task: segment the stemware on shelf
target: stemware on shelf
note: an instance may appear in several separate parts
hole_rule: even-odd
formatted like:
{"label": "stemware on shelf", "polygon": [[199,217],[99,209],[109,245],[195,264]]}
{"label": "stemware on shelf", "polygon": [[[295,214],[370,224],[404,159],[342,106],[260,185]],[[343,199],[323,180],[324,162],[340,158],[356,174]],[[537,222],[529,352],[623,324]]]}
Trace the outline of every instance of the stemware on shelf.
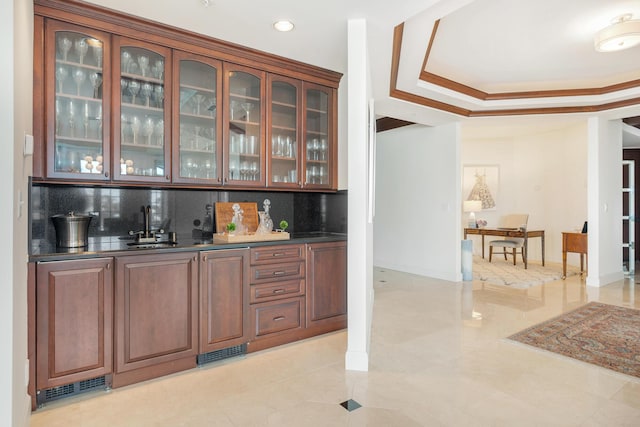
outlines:
{"label": "stemware on shelf", "polygon": [[138,58],[138,63],[141,73],[142,76],[145,77],[147,76],[147,73],[149,69],[149,57],[145,55],[139,55]]}
{"label": "stemware on shelf", "polygon": [[205,96],[199,93],[198,93],[194,95],[194,101],[196,105],[196,109],[195,113],[198,115],[200,115],[201,107],[202,103],[206,98]]}
{"label": "stemware on shelf", "polygon": [[102,83],[102,75],[97,72],[93,72],[89,74],[89,79],[91,84],[93,88],[93,96],[94,98],[98,98],[98,90]]}
{"label": "stemware on shelf", "polygon": [[62,51],[63,60],[67,62],[68,52],[69,52],[71,48],[73,43],[72,42],[68,37],[62,37],[59,42],[59,46],[61,53]]}
{"label": "stemware on shelf", "polygon": [[84,138],[88,138],[88,134],[90,115],[90,108],[89,104],[86,100],[83,107],[83,120],[84,134]]}
{"label": "stemware on shelf", "polygon": [[129,82],[129,80],[125,78],[121,78],[120,81],[121,91],[121,95],[124,96],[126,94]]}
{"label": "stemware on shelf", "polygon": [[130,71],[130,66],[133,59],[131,54],[127,51],[123,50],[121,54],[121,71],[127,73],[131,72]]}
{"label": "stemware on shelf", "polygon": [[130,120],[128,116],[124,114],[121,114],[121,141],[124,142],[125,142],[125,130],[126,126],[130,123]]}
{"label": "stemware on shelf", "polygon": [[68,133],[70,137],[74,137],[75,135],[75,107],[73,101],[74,100],[69,100],[68,107],[68,121],[69,131]]}
{"label": "stemware on shelf", "polygon": [[103,52],[103,48],[102,43],[96,40],[94,40],[92,44],[92,51],[97,65],[100,69],[102,66]]}
{"label": "stemware on shelf", "polygon": [[245,102],[240,105],[242,109],[246,112],[245,120],[248,122],[250,122],[250,112],[254,109],[255,105],[253,103],[249,102]]}
{"label": "stemware on shelf", "polygon": [[61,110],[61,103],[62,101],[56,97],[55,102],[55,134],[58,135],[60,134],[60,123],[62,111]]}
{"label": "stemware on shelf", "polygon": [[141,88],[141,84],[137,81],[135,80],[131,80],[128,84],[128,85],[127,89],[132,98],[131,100],[131,104],[135,104],[135,99]]}
{"label": "stemware on shelf", "polygon": [[75,41],[74,46],[77,53],[79,57],[79,63],[82,64],[84,63],[84,58],[89,48],[86,38],[80,38]]}
{"label": "stemware on shelf", "polygon": [[156,103],[156,107],[161,108],[163,107],[164,93],[164,87],[161,85],[154,85],[153,92],[153,97]]}
{"label": "stemware on shelf", "polygon": [[142,127],[142,135],[146,137],[147,139],[147,145],[152,145],[151,142],[151,138],[153,134],[155,127],[155,123],[152,117],[147,117],[144,122],[143,126]]}
{"label": "stemware on shelf", "polygon": [[164,121],[165,120],[161,119],[156,122],[154,132],[157,135],[156,138],[158,142],[156,145],[163,145],[164,135]]}
{"label": "stemware on shelf", "polygon": [[155,77],[161,80],[163,79],[164,71],[164,61],[160,59],[159,59],[157,60],[156,60],[153,67],[152,66],[152,71]]}
{"label": "stemware on shelf", "polygon": [[58,92],[63,94],[63,90],[64,82],[67,78],[69,76],[69,72],[67,68],[68,67],[60,66],[56,68],[55,75],[56,79],[58,82]]}
{"label": "stemware on shelf", "polygon": [[86,79],[86,74],[84,70],[80,68],[76,68],[73,72],[73,78],[76,84],[77,88],[77,94],[79,97],[81,88],[82,85]]}
{"label": "stemware on shelf", "polygon": [[133,136],[133,144],[137,144],[137,137],[139,130],[140,132],[141,123],[140,119],[136,116],[132,116],[134,117],[131,120],[131,128]]}
{"label": "stemware on shelf", "polygon": [[150,83],[146,82],[141,85],[140,93],[145,99],[146,106],[149,107],[150,105],[150,98],[153,92],[153,85]]}

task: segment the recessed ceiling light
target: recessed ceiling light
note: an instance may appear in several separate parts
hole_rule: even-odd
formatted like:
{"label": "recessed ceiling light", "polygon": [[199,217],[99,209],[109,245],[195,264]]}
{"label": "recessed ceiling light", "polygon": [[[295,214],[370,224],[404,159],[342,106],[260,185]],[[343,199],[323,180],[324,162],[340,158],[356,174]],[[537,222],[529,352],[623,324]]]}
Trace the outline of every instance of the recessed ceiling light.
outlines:
{"label": "recessed ceiling light", "polygon": [[632,14],[624,14],[614,19],[611,25],[601,30],[595,35],[594,44],[597,51],[602,52],[610,52],[624,50],[640,44],[640,20],[632,20]]}
{"label": "recessed ceiling light", "polygon": [[294,29],[294,25],[291,21],[287,20],[279,20],[273,24],[273,26],[277,31],[286,32],[290,31]]}
{"label": "recessed ceiling light", "polygon": [[201,0],[201,4],[206,7],[212,6],[214,4],[212,0]]}

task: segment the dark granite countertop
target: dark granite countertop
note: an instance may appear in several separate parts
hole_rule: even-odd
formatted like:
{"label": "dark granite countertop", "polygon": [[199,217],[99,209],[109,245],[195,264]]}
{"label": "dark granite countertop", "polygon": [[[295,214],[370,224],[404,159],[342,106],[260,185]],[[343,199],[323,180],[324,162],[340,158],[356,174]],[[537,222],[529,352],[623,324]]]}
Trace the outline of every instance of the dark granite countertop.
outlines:
{"label": "dark granite countertop", "polygon": [[[57,248],[54,243],[43,241],[33,245],[32,252],[29,257],[29,262],[69,260],[83,258],[92,258],[109,256],[192,251],[202,251],[251,247],[288,244],[297,244],[340,241],[347,241],[347,234],[341,233],[319,232],[292,233],[290,240],[285,240],[224,244],[215,244],[210,240],[202,240],[189,235],[178,235],[177,244],[160,247],[142,247],[130,245],[134,240],[129,237],[110,236],[102,237],[89,237],[88,246],[81,248]],[[160,242],[167,238],[161,238]]]}

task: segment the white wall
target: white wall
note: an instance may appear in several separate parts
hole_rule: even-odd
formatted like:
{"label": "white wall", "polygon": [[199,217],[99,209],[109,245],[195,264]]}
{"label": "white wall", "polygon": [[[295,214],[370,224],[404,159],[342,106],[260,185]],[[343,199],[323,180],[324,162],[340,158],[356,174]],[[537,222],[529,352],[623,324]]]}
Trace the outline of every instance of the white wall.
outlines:
{"label": "white wall", "polygon": [[592,117],[588,122],[589,154],[589,186],[590,190],[588,203],[589,215],[589,270],[587,280],[587,286],[601,286],[623,279],[622,264],[622,129],[620,120],[609,121],[598,117]]}
{"label": "white wall", "polygon": [[[479,212],[475,216],[488,220],[488,226],[498,226],[501,216],[511,213],[529,213],[529,229],[545,229],[545,260],[561,263],[561,231],[579,231],[587,217],[587,158],[588,146],[587,123],[586,118],[583,122],[544,132],[529,131],[517,136],[490,137],[491,132],[483,128],[482,137],[476,137],[473,130],[463,131],[462,144],[462,165],[474,164],[499,165],[499,185],[495,210]],[[541,239],[534,238],[529,241],[529,258],[535,261],[541,259]],[[474,236],[474,253],[479,254],[481,250],[479,237]],[[579,256],[569,255],[568,264],[579,265]],[[466,222],[466,214],[464,214],[462,228]],[[505,133],[496,128],[496,134]]]}
{"label": "white wall", "polygon": [[0,270],[3,274],[2,293],[0,300],[0,346],[3,350],[0,354],[0,425],[17,426],[27,425],[30,406],[25,377],[27,350],[27,300],[26,296],[27,234],[27,205],[23,205],[22,213],[17,207],[21,197],[26,203],[27,197],[27,177],[30,173],[31,157],[22,157],[22,147],[25,133],[31,133],[32,88],[33,4],[30,0],[0,0],[0,26],[2,32],[0,38],[0,98],[2,102],[0,109],[0,128],[4,134],[0,159],[0,198],[3,202],[3,207],[0,211],[0,232],[3,236],[3,243],[0,247]]}
{"label": "white wall", "polygon": [[459,124],[451,124],[432,128],[414,125],[379,133],[377,137],[376,190],[376,214],[374,222],[374,264],[378,266],[453,281],[461,280],[460,265],[461,215],[459,205],[461,190]]}

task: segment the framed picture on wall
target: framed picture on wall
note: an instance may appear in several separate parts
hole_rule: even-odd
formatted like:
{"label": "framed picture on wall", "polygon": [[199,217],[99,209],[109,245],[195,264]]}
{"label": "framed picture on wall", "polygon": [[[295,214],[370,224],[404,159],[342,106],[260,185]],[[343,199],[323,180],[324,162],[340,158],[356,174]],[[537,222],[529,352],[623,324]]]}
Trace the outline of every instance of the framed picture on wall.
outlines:
{"label": "framed picture on wall", "polygon": [[482,210],[496,210],[498,198],[499,170],[499,165],[464,165],[463,170],[462,195],[463,201],[472,200],[478,200],[482,201]]}

